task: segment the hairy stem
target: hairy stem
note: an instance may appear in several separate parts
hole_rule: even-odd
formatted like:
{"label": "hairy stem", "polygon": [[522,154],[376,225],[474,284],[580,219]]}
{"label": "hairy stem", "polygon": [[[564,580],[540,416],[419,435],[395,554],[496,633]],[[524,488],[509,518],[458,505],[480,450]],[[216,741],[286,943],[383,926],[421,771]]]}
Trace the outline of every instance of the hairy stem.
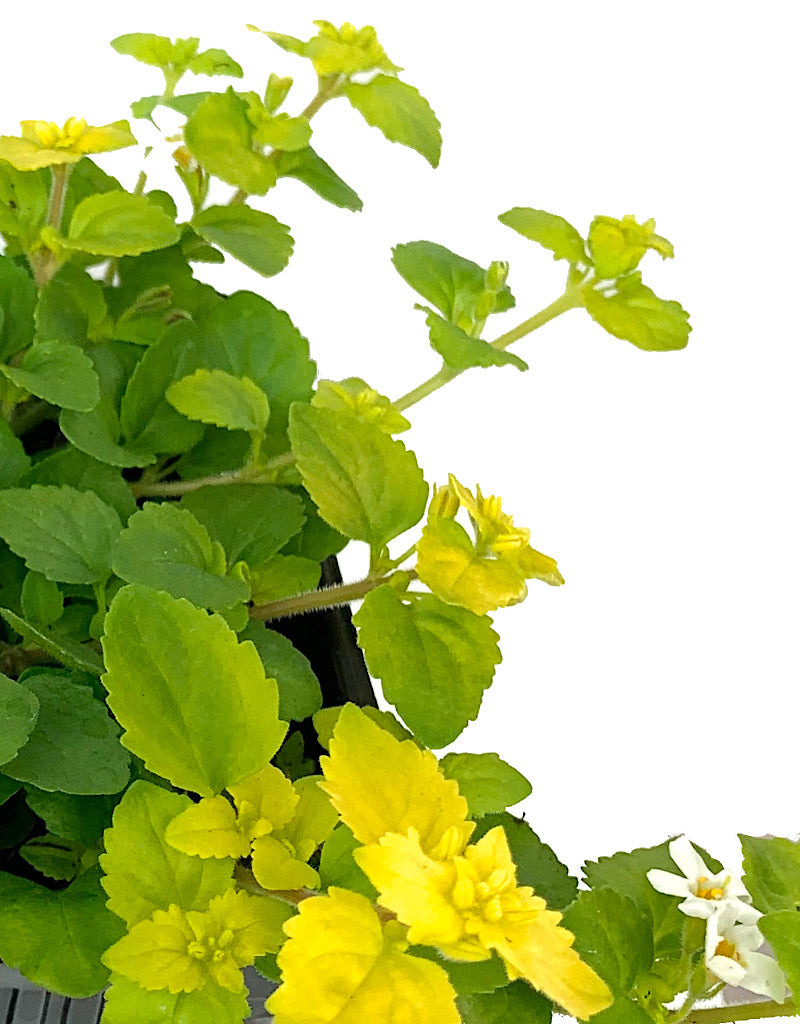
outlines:
{"label": "hairy stem", "polygon": [[727,1006],[696,1009],[682,1019],[682,1024],[726,1024],[730,1022],[749,1020],[771,1017],[793,1016],[799,1013],[794,1003],[790,1001],[780,1004],[771,1001],[736,1004]]}
{"label": "hairy stem", "polygon": [[[249,611],[250,617],[262,621],[268,621],[342,605],[361,599],[373,590],[390,581],[391,575],[381,577],[370,577],[350,583],[339,584],[311,591],[265,604],[251,607]],[[406,570],[403,574],[406,579],[414,579],[418,576],[414,570]]]}
{"label": "hairy stem", "polygon": [[[559,298],[549,305],[490,343],[492,348],[502,351],[518,340],[537,329],[564,312],[582,305],[580,293],[577,289],[568,288]],[[465,371],[443,366],[438,372],[408,393],[392,403],[399,411],[403,411],[439,389]]]}

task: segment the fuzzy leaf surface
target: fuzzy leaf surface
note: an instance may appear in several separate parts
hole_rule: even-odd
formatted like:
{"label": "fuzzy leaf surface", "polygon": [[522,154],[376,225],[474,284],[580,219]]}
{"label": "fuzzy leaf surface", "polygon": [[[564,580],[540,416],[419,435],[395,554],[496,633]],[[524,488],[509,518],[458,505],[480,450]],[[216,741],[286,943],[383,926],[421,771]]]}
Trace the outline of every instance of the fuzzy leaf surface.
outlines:
{"label": "fuzzy leaf surface", "polygon": [[376,426],[349,415],[321,408],[297,404],[291,410],[289,436],[305,486],[318,507],[321,516],[332,526],[347,536],[380,547],[417,523],[424,513],[428,489],[413,453],[398,440],[390,438]]}
{"label": "fuzzy leaf surface", "polygon": [[188,603],[134,584],[118,592],[108,613],[103,644],[107,672],[103,680],[109,692],[108,703],[124,730],[123,743],[152,770],[177,786],[210,797],[260,770],[277,751],[288,727],[278,717],[278,689],[274,679],[267,679],[254,647],[240,642],[222,619]]}
{"label": "fuzzy leaf surface", "polygon": [[453,741],[478,714],[484,690],[491,684],[496,666],[500,660],[497,636],[489,618],[446,603],[433,595],[424,595],[407,604],[392,587],[384,586],[369,593],[353,620],[359,631],[359,644],[364,651],[370,674],[381,680],[385,698],[397,708],[398,714],[427,747],[440,748]]}

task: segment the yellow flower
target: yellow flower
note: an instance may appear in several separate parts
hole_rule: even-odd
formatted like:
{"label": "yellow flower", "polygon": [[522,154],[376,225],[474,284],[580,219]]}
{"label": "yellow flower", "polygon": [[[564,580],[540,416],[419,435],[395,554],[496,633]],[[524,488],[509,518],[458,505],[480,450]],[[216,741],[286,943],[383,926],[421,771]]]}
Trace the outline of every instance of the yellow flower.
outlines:
{"label": "yellow flower", "polygon": [[319,30],[319,34],[307,42],[305,53],[311,60],[317,74],[321,76],[332,74],[346,74],[374,70],[393,72],[403,70],[389,60],[371,25],[357,29],[349,22],[338,28],[328,21],[316,20],[315,24]]}
{"label": "yellow flower", "polygon": [[[417,545],[418,562],[416,567],[419,577],[435,595],[448,603],[460,605],[480,615],[492,610],[523,601],[527,594],[526,579],[539,579],[551,585],[558,585],[564,582],[554,560],[532,548],[529,543],[530,530],[514,525],[513,519],[502,510],[500,499],[495,496],[484,497],[478,487],[475,495],[450,474],[448,486],[435,488],[422,538]],[[474,540],[453,518],[461,506],[469,513],[475,536]]]}
{"label": "yellow flower", "polygon": [[655,220],[651,218],[640,225],[632,215],[628,214],[620,220],[604,216],[595,217],[590,227],[588,241],[598,279],[612,279],[634,270],[648,249],[652,249],[664,258],[674,257],[674,249],[669,241],[655,233]]}
{"label": "yellow flower", "polygon": [[21,133],[18,137],[0,136],[0,159],[5,160],[18,170],[26,171],[59,164],[74,164],[87,154],[111,151],[137,144],[127,121],[122,120],[100,127],[89,126],[85,120],[71,117],[60,127],[55,123],[38,120],[21,121]]}
{"label": "yellow flower", "polygon": [[276,951],[283,940],[282,924],[291,911],[274,901],[256,897],[230,889],[222,895],[214,897],[205,911],[184,910],[173,904],[166,910],[155,910],[150,918],[139,922],[127,934],[104,953],[102,959],[106,966],[149,990],[167,988],[172,993],[187,992],[202,988],[210,982],[234,992],[242,991],[244,985],[241,969],[263,953]]}
{"label": "yellow flower", "polygon": [[574,936],[560,925],[562,914],[548,909],[530,886],[517,886],[516,871],[503,828],[497,826],[476,843],[463,847],[447,859],[436,859],[421,850],[418,832],[410,827],[406,835],[386,834],[379,842],[356,850],[353,857],[380,893],[378,903],[397,914],[398,920],[409,927],[408,938],[411,943],[438,947],[446,956],[459,960],[487,960],[494,949],[504,961],[510,979],[523,978],[575,1017],[586,1018],[610,1005],[612,998],[606,985],[572,948]]}

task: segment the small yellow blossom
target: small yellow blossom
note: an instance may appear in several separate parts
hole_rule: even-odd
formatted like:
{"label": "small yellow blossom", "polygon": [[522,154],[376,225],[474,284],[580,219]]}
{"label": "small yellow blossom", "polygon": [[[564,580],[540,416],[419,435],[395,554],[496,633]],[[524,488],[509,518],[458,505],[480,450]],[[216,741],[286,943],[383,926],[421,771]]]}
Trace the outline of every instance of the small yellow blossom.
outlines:
{"label": "small yellow blossom", "polygon": [[368,25],[358,29],[350,23],[345,23],[338,28],[328,21],[318,20],[314,22],[320,32],[306,44],[306,54],[311,60],[315,70],[319,76],[331,74],[347,74],[375,70],[394,72],[403,70],[391,62],[377,38],[374,27]]}
{"label": "small yellow blossom", "polygon": [[137,144],[127,121],[122,120],[103,126],[89,126],[84,119],[70,117],[61,128],[55,123],[38,120],[21,121],[21,136],[0,136],[0,159],[5,160],[18,170],[27,171],[53,165],[77,163],[84,155],[115,150]]}
{"label": "small yellow blossom", "polygon": [[611,279],[634,270],[648,249],[652,249],[664,258],[674,257],[673,245],[666,239],[655,233],[655,220],[651,218],[642,224],[638,223],[633,215],[627,214],[620,220],[604,216],[595,217],[590,227],[588,241],[598,279]]}

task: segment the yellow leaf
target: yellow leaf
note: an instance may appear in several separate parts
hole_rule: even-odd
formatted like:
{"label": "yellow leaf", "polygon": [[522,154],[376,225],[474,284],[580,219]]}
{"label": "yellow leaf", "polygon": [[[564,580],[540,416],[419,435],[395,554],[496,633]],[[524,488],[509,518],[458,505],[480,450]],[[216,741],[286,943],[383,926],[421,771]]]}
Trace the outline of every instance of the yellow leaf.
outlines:
{"label": "yellow leaf", "polygon": [[252,868],[255,879],[264,889],[275,890],[284,890],[308,888],[315,889],[319,887],[320,881],[317,871],[308,865],[303,858],[297,857],[291,848],[276,838],[266,836],[254,841],[252,848]]}
{"label": "yellow leaf", "polygon": [[103,126],[88,126],[85,120],[72,117],[67,120],[62,127],[50,122],[32,120],[22,121],[20,137],[0,136],[0,158],[7,161],[18,170],[32,170],[59,164],[74,164],[86,154],[110,151],[136,144],[127,121],[119,121]]}
{"label": "yellow leaf", "polygon": [[237,815],[231,804],[222,795],[203,799],[189,807],[170,822],[165,833],[166,840],[170,845],[184,853],[207,858],[244,857],[250,853],[250,838],[237,827]]}
{"label": "yellow leaf", "polygon": [[299,914],[284,926],[290,937],[277,956],[284,983],[268,1001],[267,1009],[274,1014],[275,1024],[415,1024],[422,1021],[438,1024],[461,1024],[455,1004],[455,993],[444,970],[436,964],[407,954],[403,928],[393,921],[382,927],[374,908],[364,896],[332,886],[328,895],[303,900]]}
{"label": "yellow leaf", "polygon": [[444,845],[449,853],[464,846],[475,826],[467,820],[468,808],[454,781],[445,779],[432,752],[420,749],[412,740],[400,741],[374,723],[354,705],[347,704],[341,712],[330,745],[330,756],[319,758],[326,781],[321,786],[330,796],[334,807],[361,844],[375,843],[388,832],[405,835],[410,827],[416,829],[422,850],[430,854]]}
{"label": "yellow leaf", "polygon": [[267,764],[263,769],[239,783],[228,788],[235,801],[241,826],[249,835],[251,839],[270,833],[286,824],[293,816],[299,799],[289,779],[275,766]]}

